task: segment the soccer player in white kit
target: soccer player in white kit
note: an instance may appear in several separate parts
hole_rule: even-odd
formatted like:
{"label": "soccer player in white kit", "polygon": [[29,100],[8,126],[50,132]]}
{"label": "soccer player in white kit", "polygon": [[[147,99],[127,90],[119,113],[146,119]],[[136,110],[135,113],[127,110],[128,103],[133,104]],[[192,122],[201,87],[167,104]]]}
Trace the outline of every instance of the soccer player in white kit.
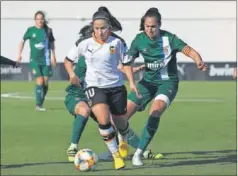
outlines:
{"label": "soccer player in white kit", "polygon": [[[99,124],[99,131],[103,138],[114,159],[114,165],[115,169],[120,169],[125,167],[125,163],[122,159],[128,155],[128,146],[126,138],[129,126],[127,119],[125,118],[127,102],[127,91],[124,85],[124,80],[123,73],[117,68],[120,62],[124,65],[124,70],[129,82],[131,91],[135,91],[139,98],[139,94],[134,81],[131,64],[132,58],[127,56],[127,49],[122,40],[114,35],[111,35],[111,26],[108,14],[99,10],[93,16],[92,22],[93,28],[92,37],[85,39],[73,47],[69,52],[65,60],[76,61],[80,56],[84,56],[87,68],[85,79],[85,92],[87,96],[89,105],[97,119]],[[80,82],[75,75],[72,67],[66,64],[65,66],[70,78],[71,82],[77,84]],[[110,122],[110,113],[112,114],[115,125],[119,133],[119,148],[118,148],[115,137],[116,134]]]}

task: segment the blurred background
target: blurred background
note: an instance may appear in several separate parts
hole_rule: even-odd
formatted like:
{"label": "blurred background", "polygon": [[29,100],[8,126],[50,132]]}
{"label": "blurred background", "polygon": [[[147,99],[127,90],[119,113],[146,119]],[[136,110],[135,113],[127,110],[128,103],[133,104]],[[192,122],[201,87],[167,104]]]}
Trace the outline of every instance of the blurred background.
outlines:
{"label": "blurred background", "polygon": [[[50,27],[53,28],[53,32],[56,39],[56,54],[58,63],[54,71],[54,75],[50,80],[64,80],[68,79],[62,63],[68,51],[74,44],[77,39],[80,28],[89,23],[93,14],[99,6],[106,6],[111,12],[121,23],[123,27],[123,31],[117,33],[126,40],[128,46],[139,31],[139,26],[141,18],[148,8],[153,7],[157,7],[162,15],[162,29],[167,30],[174,33],[198,51],[202,57],[208,64],[208,71],[205,73],[199,72],[196,68],[191,59],[181,54],[178,54],[178,71],[181,80],[232,80],[233,67],[236,67],[236,1],[212,1],[208,2],[202,1],[180,2],[172,1],[167,2],[147,1],[100,1],[83,1],[79,2],[75,1],[35,1],[5,1],[1,3],[1,55],[16,60],[18,45],[28,27],[34,25],[34,15],[37,10],[41,10],[45,11]],[[29,47],[27,42],[22,55],[23,61],[21,68],[14,69],[5,66],[1,68],[1,80],[33,80],[28,64],[29,60]],[[139,58],[135,61],[135,65],[143,63],[143,58]],[[136,74],[136,80],[140,79],[143,75],[143,71]]]}

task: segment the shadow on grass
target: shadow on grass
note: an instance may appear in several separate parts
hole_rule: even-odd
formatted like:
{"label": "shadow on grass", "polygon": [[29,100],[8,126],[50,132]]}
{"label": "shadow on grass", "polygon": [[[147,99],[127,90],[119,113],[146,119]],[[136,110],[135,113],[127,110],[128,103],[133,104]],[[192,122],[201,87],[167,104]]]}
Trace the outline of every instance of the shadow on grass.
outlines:
{"label": "shadow on grass", "polygon": [[[123,170],[131,170],[151,168],[156,169],[154,168],[172,167],[185,166],[189,166],[194,165],[194,166],[210,164],[221,164],[219,165],[232,164],[237,163],[237,159],[236,150],[222,150],[218,151],[201,151],[183,152],[179,152],[163,153],[164,155],[164,159],[160,160],[153,160],[152,162],[141,167],[136,167],[126,168]],[[20,167],[37,166],[55,164],[73,164],[69,162],[43,162],[41,163],[29,163],[19,164],[1,165],[1,169],[22,168]],[[94,171],[111,171],[115,169],[102,169],[96,168],[98,169]],[[113,162],[110,160],[99,161],[102,163],[105,162]],[[193,155],[187,157],[182,155],[188,155],[186,154]],[[172,156],[172,155],[177,155],[173,157]],[[180,160],[182,161],[177,161]]]}
{"label": "shadow on grass", "polygon": [[19,164],[5,165],[1,165],[1,169],[5,169],[18,168],[30,166],[39,166],[43,165],[58,164],[73,164],[69,162],[42,162],[40,163],[29,163]]}

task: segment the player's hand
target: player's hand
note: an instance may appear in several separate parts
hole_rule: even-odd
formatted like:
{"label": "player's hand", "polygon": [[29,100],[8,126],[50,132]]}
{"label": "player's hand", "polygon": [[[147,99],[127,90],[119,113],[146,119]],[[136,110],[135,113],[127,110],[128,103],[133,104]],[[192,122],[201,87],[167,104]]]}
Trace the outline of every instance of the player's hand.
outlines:
{"label": "player's hand", "polygon": [[76,85],[80,87],[80,80],[76,75],[72,75],[71,77],[70,75],[70,80],[71,84]]}
{"label": "player's hand", "polygon": [[207,69],[207,65],[202,61],[199,62],[195,64],[197,64],[197,68],[202,71],[206,71]]}
{"label": "player's hand", "polygon": [[17,68],[20,67],[20,63],[17,61],[16,61],[14,66],[13,64],[13,68]]}
{"label": "player's hand", "polygon": [[16,63],[14,67],[17,67],[15,68],[20,67],[21,62],[22,58],[22,56],[20,55],[18,56],[17,57]]}
{"label": "player's hand", "polygon": [[130,87],[131,91],[135,92],[137,97],[137,98],[141,99],[142,97],[137,88],[135,84],[136,83],[130,83]]}
{"label": "player's hand", "polygon": [[18,55],[16,61],[16,62],[20,64],[21,60],[22,60],[22,56],[20,55]]}
{"label": "player's hand", "polygon": [[144,64],[139,67],[141,71],[142,70],[145,69],[145,64]]}
{"label": "player's hand", "polygon": [[53,56],[51,56],[51,64],[55,69],[56,65],[56,58]]}

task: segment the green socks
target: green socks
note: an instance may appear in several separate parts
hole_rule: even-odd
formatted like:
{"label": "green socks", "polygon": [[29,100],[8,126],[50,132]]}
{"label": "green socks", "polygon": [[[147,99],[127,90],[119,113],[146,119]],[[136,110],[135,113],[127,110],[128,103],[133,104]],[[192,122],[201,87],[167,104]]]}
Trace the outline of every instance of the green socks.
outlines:
{"label": "green socks", "polygon": [[80,116],[82,115],[76,115],[73,124],[72,138],[71,142],[75,144],[78,144],[79,141],[85,127],[87,123],[88,119],[88,117]]}
{"label": "green socks", "polygon": [[143,130],[140,142],[139,143],[138,148],[142,150],[142,151],[146,151],[145,150],[149,144],[158,128],[160,120],[160,116],[159,118],[153,117],[150,116]]}
{"label": "green socks", "polygon": [[44,102],[46,94],[47,94],[48,90],[48,85],[36,85],[35,90],[36,104],[36,105],[41,107]]}
{"label": "green socks", "polygon": [[44,98],[43,86],[39,85],[36,85],[35,90],[36,105],[39,106],[43,105],[42,104],[43,96]]}
{"label": "green socks", "polygon": [[48,91],[48,85],[43,85],[43,93],[44,95],[42,101],[42,105],[44,102],[45,98]]}
{"label": "green socks", "polygon": [[140,139],[136,134],[131,128],[129,128],[129,132],[127,136],[128,144],[135,149],[137,148],[140,141]]}

